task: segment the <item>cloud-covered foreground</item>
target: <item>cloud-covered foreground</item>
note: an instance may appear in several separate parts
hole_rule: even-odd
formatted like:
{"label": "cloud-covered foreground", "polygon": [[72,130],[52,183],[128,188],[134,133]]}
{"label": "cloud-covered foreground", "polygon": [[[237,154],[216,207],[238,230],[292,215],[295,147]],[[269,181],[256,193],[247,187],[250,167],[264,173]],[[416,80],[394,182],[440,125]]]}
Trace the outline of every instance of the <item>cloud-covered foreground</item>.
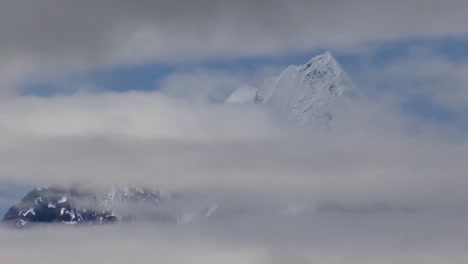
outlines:
{"label": "cloud-covered foreground", "polygon": [[126,263],[130,262],[193,263],[425,263],[460,263],[467,258],[465,251],[468,234],[464,231],[467,218],[468,184],[466,177],[468,147],[462,139],[452,139],[441,133],[414,133],[414,126],[407,126],[406,118],[373,105],[351,105],[335,119],[331,129],[285,127],[257,107],[220,105],[202,105],[168,98],[158,93],[105,93],[101,94],[79,94],[67,97],[19,97],[0,105],[0,129],[3,139],[0,144],[0,175],[2,182],[14,182],[22,184],[68,184],[76,182],[100,184],[123,183],[144,184],[190,196],[185,200],[171,200],[156,209],[175,217],[177,221],[74,228],[49,227],[24,231],[0,230],[0,253],[4,259],[20,263],[56,263],[63,260],[69,263]]}
{"label": "cloud-covered foreground", "polygon": [[412,135],[405,131],[403,119],[372,108],[364,110],[351,108],[336,119],[334,129],[293,129],[282,126],[259,108],[220,105],[206,106],[170,99],[157,93],[97,94],[50,98],[21,97],[1,105],[0,128],[4,140],[0,144],[0,177],[4,180],[33,184],[67,184],[75,182],[112,183],[134,183],[147,184],[169,190],[241,190],[249,192],[278,192],[352,203],[371,202],[393,202],[423,205],[438,205],[463,206],[468,201],[466,173],[468,166],[465,161],[468,151],[468,146],[461,140],[452,143],[442,136]]}
{"label": "cloud-covered foreground", "polygon": [[271,218],[267,215],[258,214],[254,217],[225,221],[215,220],[184,225],[146,224],[117,225],[104,227],[74,228],[64,228],[52,227],[22,232],[7,230],[0,230],[0,241],[2,258],[17,263],[57,263],[65,261],[69,263],[145,263],[150,262],[173,263],[240,263],[265,264],[288,263],[298,264],[307,263],[363,264],[388,263],[463,263],[466,259],[467,233],[464,227],[468,216],[464,214],[439,214],[373,215],[327,214],[289,218],[281,217]]}

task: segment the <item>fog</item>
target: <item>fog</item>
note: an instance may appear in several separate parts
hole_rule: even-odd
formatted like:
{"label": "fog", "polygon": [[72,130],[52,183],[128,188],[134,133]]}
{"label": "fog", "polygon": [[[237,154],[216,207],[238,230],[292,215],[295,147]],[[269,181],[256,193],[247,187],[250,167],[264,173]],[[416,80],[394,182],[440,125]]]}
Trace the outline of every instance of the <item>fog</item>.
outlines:
{"label": "fog", "polygon": [[467,234],[464,228],[467,218],[467,214],[439,214],[435,217],[431,214],[406,214],[364,215],[339,213],[313,215],[291,218],[280,217],[270,218],[260,216],[249,218],[238,218],[233,221],[217,220],[181,225],[169,225],[149,223],[78,228],[50,227],[26,231],[0,230],[0,239],[2,258],[19,263],[55,263],[59,262],[76,263],[90,262],[97,263],[145,263],[149,262],[182,263],[297,263],[434,263],[459,263],[466,259]]}
{"label": "fog", "polygon": [[0,174],[2,179],[32,184],[48,184],[90,181],[97,183],[143,183],[170,190],[185,189],[200,190],[211,189],[215,190],[224,189],[304,194],[349,202],[386,201],[421,204],[438,204],[463,205],[467,195],[463,192],[468,182],[465,178],[467,167],[464,158],[468,152],[468,147],[463,138],[453,138],[442,130],[418,128],[417,132],[407,124],[410,120],[390,108],[368,104],[348,107],[334,121],[333,128],[293,128],[283,125],[258,107],[196,104],[167,97],[158,93],[142,93],[130,92],[81,95],[47,98],[23,97],[3,103],[0,118],[0,129],[5,140],[1,142],[0,157]]}
{"label": "fog", "polygon": [[[183,99],[175,99],[157,92],[110,92],[51,97],[17,97],[1,104],[0,129],[4,139],[0,144],[0,176],[2,181],[31,186],[40,185],[82,183],[101,185],[133,183],[146,185],[172,193],[185,195],[185,199],[173,199],[156,209],[178,220],[81,227],[48,226],[20,231],[7,229],[0,230],[0,251],[2,258],[17,263],[93,262],[108,263],[148,262],[181,263],[421,263],[461,262],[466,256],[464,250],[468,236],[464,227],[468,217],[466,165],[468,147],[464,137],[454,138],[443,129],[420,126],[416,129],[409,118],[385,102],[371,103],[366,101],[344,107],[328,128],[299,128],[284,125],[258,107],[193,103]],[[207,213],[211,208],[222,208],[213,213]]]}

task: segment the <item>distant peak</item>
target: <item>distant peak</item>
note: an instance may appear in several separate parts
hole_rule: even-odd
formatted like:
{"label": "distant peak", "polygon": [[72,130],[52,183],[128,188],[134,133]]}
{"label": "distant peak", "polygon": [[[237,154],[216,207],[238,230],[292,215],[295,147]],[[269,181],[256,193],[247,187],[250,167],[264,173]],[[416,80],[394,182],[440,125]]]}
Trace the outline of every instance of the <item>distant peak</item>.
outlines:
{"label": "distant peak", "polygon": [[302,65],[298,67],[299,72],[300,71],[304,71],[313,68],[323,68],[323,67],[327,68],[331,67],[336,69],[339,71],[343,71],[341,66],[331,53],[327,50],[325,53],[318,55],[314,57],[305,64]]}
{"label": "distant peak", "polygon": [[325,53],[318,55],[312,58],[307,64],[311,64],[317,61],[322,60],[332,61],[336,61],[336,60],[333,55],[332,55],[330,51],[326,51]]}
{"label": "distant peak", "polygon": [[228,98],[227,102],[244,102],[256,104],[262,106],[279,119],[299,125],[328,125],[333,119],[341,104],[345,105],[356,98],[360,98],[362,94],[349,77],[339,63],[328,50],[323,53],[314,57],[308,62],[298,66],[292,65],[288,67],[278,76],[267,78],[259,89],[255,89],[242,87],[238,89]]}

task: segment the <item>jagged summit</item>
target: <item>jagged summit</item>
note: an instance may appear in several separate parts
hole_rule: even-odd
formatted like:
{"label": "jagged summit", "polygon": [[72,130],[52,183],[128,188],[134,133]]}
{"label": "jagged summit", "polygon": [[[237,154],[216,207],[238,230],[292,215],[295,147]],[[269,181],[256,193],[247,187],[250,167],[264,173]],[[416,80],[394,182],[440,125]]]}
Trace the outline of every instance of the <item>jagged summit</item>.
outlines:
{"label": "jagged summit", "polygon": [[259,89],[252,88],[246,92],[245,87],[240,87],[225,101],[229,103],[252,103],[260,105],[280,119],[289,123],[303,126],[328,124],[333,118],[337,108],[337,104],[346,104],[355,98],[363,95],[360,91],[354,84],[338,62],[329,51],[324,53],[313,58],[305,64],[298,66],[292,65],[286,68],[279,76],[275,77],[267,78]]}
{"label": "jagged summit", "polygon": [[325,53],[318,55],[309,60],[305,65],[310,65],[314,63],[315,61],[320,60],[331,60],[336,61],[336,60],[333,55],[332,55],[330,51],[326,51]]}

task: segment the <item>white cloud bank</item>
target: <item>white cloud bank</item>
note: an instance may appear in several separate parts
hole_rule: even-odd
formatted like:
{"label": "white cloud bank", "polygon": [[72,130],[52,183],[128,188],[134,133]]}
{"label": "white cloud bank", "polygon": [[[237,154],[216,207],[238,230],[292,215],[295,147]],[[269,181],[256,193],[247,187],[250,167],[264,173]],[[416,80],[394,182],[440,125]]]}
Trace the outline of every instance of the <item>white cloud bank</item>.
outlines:
{"label": "white cloud bank", "polygon": [[259,108],[222,105],[203,105],[172,99],[158,93],[128,93],[87,94],[52,98],[20,97],[3,103],[0,108],[0,129],[4,140],[0,143],[0,178],[7,180],[39,184],[68,183],[78,181],[111,182],[138,182],[155,185],[167,189],[213,189],[292,193],[352,203],[370,201],[403,203],[435,206],[439,205],[462,206],[468,198],[465,189],[468,183],[464,178],[468,169],[465,160],[468,149],[462,138],[450,140],[444,133],[423,132],[413,136],[406,128],[406,119],[371,106],[356,105],[338,117],[333,130],[295,129],[283,127]]}
{"label": "white cloud bank", "polygon": [[74,228],[48,228],[21,232],[0,229],[0,252],[4,260],[16,263],[81,263],[85,262],[100,263],[141,263],[156,262],[180,264],[191,263],[239,263],[260,264],[293,263],[375,264],[452,263],[463,263],[466,259],[467,233],[463,231],[467,218],[466,214],[438,216],[430,215],[377,215],[370,216],[337,214],[335,215],[318,215],[300,218],[286,218],[269,219],[264,216],[249,220],[243,219],[237,222],[231,221],[209,221],[202,223],[176,226],[163,224],[119,225],[104,227]]}
{"label": "white cloud bank", "polygon": [[[214,202],[234,209],[231,217],[197,218],[183,226],[160,222],[71,229],[54,227],[20,232],[12,230],[0,230],[0,254],[4,260],[14,263],[80,263],[87,262],[112,263],[145,262],[182,263],[257,263],[261,264],[290,263],[440,263],[444,261],[458,263],[468,258],[465,251],[468,233],[464,232],[467,218],[468,182],[466,178],[468,146],[464,138],[450,139],[442,132],[429,131],[415,135],[407,127],[406,119],[392,112],[392,108],[363,104],[353,104],[337,117],[334,129],[301,129],[284,127],[259,108],[224,105],[206,105],[168,97],[159,93],[128,92],[123,93],[79,94],[61,97],[15,97],[0,104],[0,180],[32,184],[66,184],[74,182],[106,183],[142,183],[173,191],[186,191],[208,199],[202,207]],[[195,206],[183,204],[182,213],[198,215],[200,208],[194,199]],[[172,210],[180,210],[169,202],[165,206]]]}

